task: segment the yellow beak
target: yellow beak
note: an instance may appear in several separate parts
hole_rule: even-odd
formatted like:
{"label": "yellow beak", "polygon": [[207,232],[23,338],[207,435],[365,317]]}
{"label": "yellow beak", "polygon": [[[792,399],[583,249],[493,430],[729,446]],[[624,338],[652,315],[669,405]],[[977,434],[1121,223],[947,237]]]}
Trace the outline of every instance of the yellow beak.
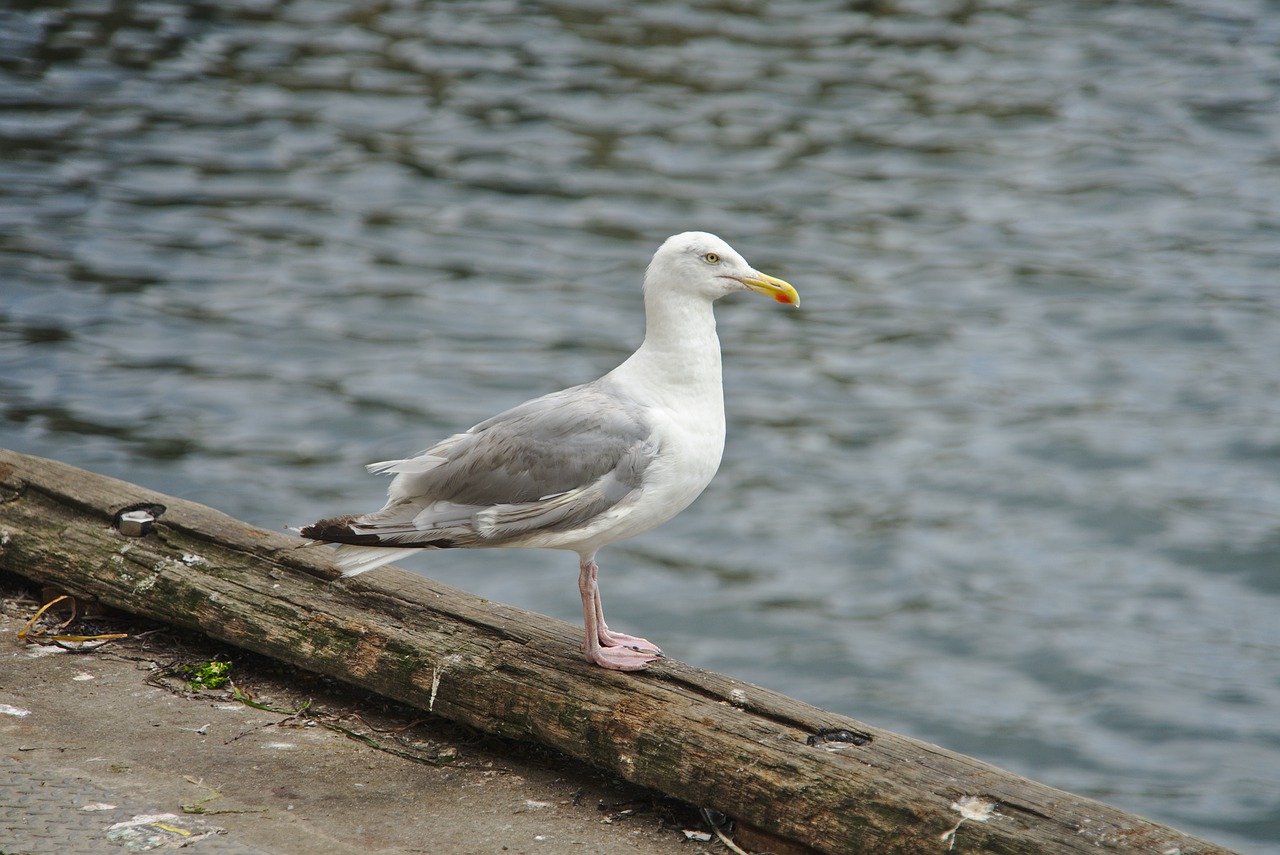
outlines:
{"label": "yellow beak", "polygon": [[799,306],[799,296],[794,287],[785,281],[753,271],[753,275],[739,278],[748,288],[759,293],[771,296],[778,302],[795,306]]}

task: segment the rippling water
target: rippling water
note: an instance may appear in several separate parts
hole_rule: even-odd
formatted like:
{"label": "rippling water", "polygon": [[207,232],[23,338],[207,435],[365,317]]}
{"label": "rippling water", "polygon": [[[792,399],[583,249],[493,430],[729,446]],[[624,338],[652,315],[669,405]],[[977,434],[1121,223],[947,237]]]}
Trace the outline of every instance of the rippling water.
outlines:
{"label": "rippling water", "polygon": [[[692,227],[721,233],[761,269],[793,281],[805,300],[796,313],[744,296],[719,306],[731,437],[718,481],[683,517],[601,556],[613,623],[659,640],[670,654],[967,753],[1251,852],[1280,853],[1280,118],[1280,11],[1274,2],[703,2],[410,2],[79,0],[55,5],[17,0],[0,13],[0,444],[143,483],[273,528],[379,504],[385,482],[362,474],[363,463],[409,452],[529,396],[595,377],[626,356],[642,336],[639,273],[663,237]],[[574,557],[565,553],[490,552],[425,555],[412,568],[497,599],[578,621]]]}

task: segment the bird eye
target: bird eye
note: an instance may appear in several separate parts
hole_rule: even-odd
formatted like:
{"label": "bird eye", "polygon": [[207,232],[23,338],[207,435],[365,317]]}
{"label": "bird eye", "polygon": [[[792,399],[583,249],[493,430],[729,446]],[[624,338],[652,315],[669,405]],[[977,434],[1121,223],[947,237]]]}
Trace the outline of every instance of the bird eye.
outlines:
{"label": "bird eye", "polygon": [[709,252],[704,255],[703,257],[706,262],[710,264],[716,264],[720,262],[720,257],[717,253]]}

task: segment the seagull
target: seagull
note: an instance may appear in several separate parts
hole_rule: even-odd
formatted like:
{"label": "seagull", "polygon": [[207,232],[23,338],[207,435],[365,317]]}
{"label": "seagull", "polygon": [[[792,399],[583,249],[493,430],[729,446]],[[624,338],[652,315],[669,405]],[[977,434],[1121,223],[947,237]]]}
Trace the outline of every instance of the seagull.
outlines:
{"label": "seagull", "polygon": [[369,472],[394,475],[385,506],[376,512],[323,519],[299,530],[305,539],[339,544],[334,561],[345,577],[357,575],[420,550],[456,548],[549,548],[576,551],[580,560],[579,586],[586,630],[582,650],[587,662],[612,670],[639,671],[663,654],[648,640],[611,630],[604,620],[595,555],[602,547],[652,529],[687,508],[710,483],[720,464],[725,437],[721,358],[712,303],[734,292],[753,291],[797,307],[800,297],[790,283],[756,271],[727,242],[707,232],[688,232],[669,237],[653,256],[644,276],[645,338],[637,350],[616,368],[594,381],[530,400],[443,440],[412,457],[370,464]]}

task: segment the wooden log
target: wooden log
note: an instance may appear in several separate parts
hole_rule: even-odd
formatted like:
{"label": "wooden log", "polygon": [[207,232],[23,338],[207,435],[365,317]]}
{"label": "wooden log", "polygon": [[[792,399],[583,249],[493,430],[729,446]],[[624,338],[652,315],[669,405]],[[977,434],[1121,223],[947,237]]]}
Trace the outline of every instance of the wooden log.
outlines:
{"label": "wooden log", "polygon": [[[1223,855],[1225,849],[1109,806],[1025,779],[980,761],[810,706],[764,689],[667,659],[640,673],[611,672],[584,664],[579,653],[580,628],[477,597],[393,567],[337,582],[325,547],[302,548],[298,538],[253,527],[209,508],[65,465],[0,449],[0,567],[76,595],[207,634],[496,734],[536,741],[683,800],[712,808],[819,853],[1143,853],[1147,855]],[[147,535],[127,537],[116,526],[120,513],[141,506],[161,512]]]}

